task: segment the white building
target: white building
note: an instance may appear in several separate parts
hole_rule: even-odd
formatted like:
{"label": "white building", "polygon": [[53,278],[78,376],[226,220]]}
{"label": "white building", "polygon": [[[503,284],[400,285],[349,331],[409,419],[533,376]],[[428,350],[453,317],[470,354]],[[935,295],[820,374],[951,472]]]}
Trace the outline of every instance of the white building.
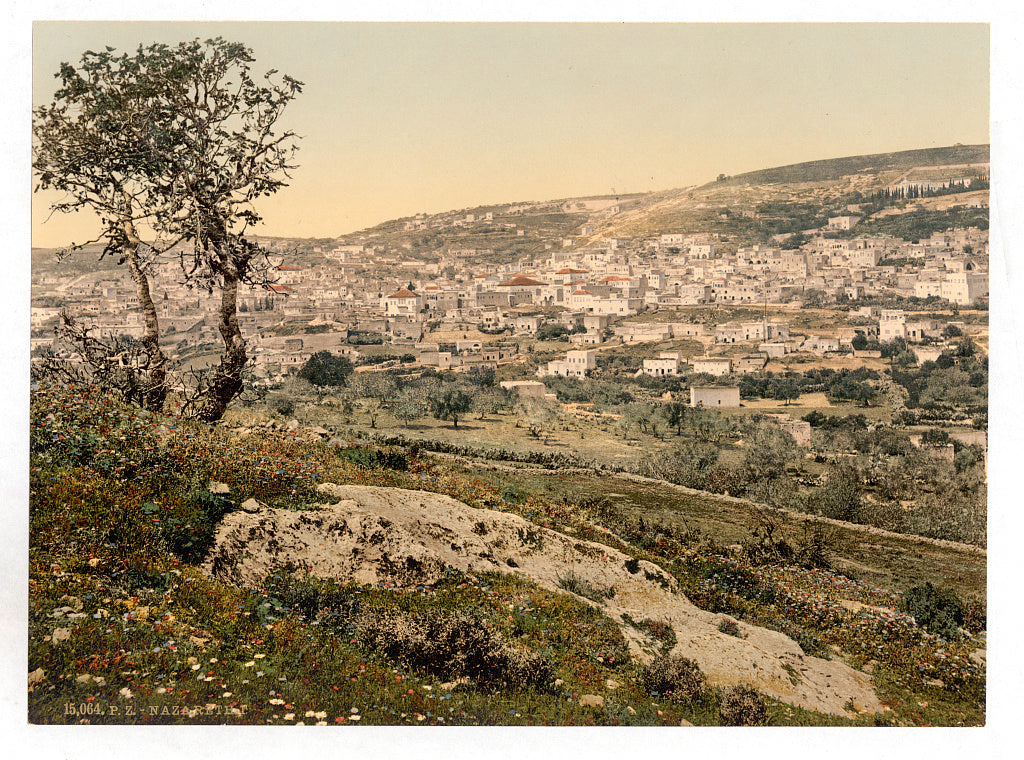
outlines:
{"label": "white building", "polygon": [[690,391],[690,405],[694,407],[740,407],[740,393],[738,387],[729,387],[707,386],[703,387],[691,386]]}
{"label": "white building", "polygon": [[989,291],[987,274],[970,271],[955,271],[948,273],[940,288],[940,296],[954,303],[965,306],[970,305],[978,298],[987,295]]}
{"label": "white building", "polygon": [[882,310],[879,322],[879,338],[880,342],[887,342],[897,338],[906,338],[906,319],[903,310]]}
{"label": "white building", "polygon": [[575,350],[567,352],[565,359],[548,362],[546,370],[539,369],[537,374],[544,375],[567,377],[585,377],[587,372],[596,368],[596,350]]}
{"label": "white building", "polygon": [[643,359],[643,370],[644,374],[654,377],[674,376],[678,374],[679,368],[679,362],[678,358],[659,358],[655,359]]}
{"label": "white building", "polygon": [[694,374],[706,374],[718,377],[729,374],[732,370],[732,361],[728,358],[713,358],[705,357],[691,359]]}
{"label": "white building", "polygon": [[414,315],[419,313],[423,307],[423,297],[404,288],[384,298],[384,306],[385,314],[389,316],[397,316],[401,315],[408,316]]}

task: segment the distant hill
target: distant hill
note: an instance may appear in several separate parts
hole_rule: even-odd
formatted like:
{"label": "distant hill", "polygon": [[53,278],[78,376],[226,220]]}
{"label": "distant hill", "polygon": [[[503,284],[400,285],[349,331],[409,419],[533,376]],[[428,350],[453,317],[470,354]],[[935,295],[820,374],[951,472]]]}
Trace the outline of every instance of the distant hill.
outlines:
{"label": "distant hill", "polygon": [[920,166],[932,166],[979,163],[989,163],[990,145],[961,145],[819,160],[754,171],[732,176],[710,184],[739,185],[789,183],[835,180],[847,175],[861,173],[874,173],[887,170],[905,170]]}

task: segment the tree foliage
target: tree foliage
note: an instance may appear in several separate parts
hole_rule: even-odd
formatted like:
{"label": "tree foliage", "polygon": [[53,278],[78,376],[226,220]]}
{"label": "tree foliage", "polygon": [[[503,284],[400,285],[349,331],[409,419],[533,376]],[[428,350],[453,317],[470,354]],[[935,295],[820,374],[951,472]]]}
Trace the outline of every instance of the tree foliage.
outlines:
{"label": "tree foliage", "polygon": [[[187,284],[221,292],[219,329],[225,349],[217,369],[201,382],[192,413],[201,420],[216,421],[242,388],[242,372],[249,358],[236,316],[239,285],[261,286],[268,282],[266,252],[246,235],[260,219],[253,202],[285,187],[297,148],[295,133],[277,125],[287,104],[301,91],[301,82],[272,70],[261,76],[252,73],[253,51],[242,43],[217,39],[140,46],[134,54],[116,54],[113,48],[85,53],[78,67],[63,63],[58,75],[62,84],[51,105],[38,109],[34,115],[35,165],[40,189],[62,190],[68,199],[53,206],[58,212],[88,208],[100,215],[107,253],[118,253],[132,268],[147,318],[147,340],[155,347],[158,334],[155,312],[142,298],[148,288],[140,226],[176,245]],[[164,366],[150,347],[157,370]]]}
{"label": "tree foliage", "polygon": [[312,355],[298,372],[298,377],[307,381],[316,386],[331,386],[336,387],[344,385],[346,380],[353,370],[353,363],[346,357],[338,356],[328,351],[321,351]]}
{"label": "tree foliage", "polygon": [[473,399],[460,388],[445,388],[431,398],[430,403],[431,412],[436,419],[443,420],[451,420],[457,430],[459,418],[471,410],[473,406]]}
{"label": "tree foliage", "polygon": [[[60,81],[52,102],[33,111],[33,167],[36,177],[35,191],[58,191],[62,196],[50,206],[53,213],[91,212],[98,216],[100,231],[95,239],[72,244],[59,255],[79,250],[91,242],[103,242],[101,257],[115,256],[120,264],[128,264],[145,321],[142,345],[146,356],[137,369],[144,392],[135,402],[152,410],[162,410],[167,394],[167,361],[159,346],[159,321],[149,288],[150,265],[169,245],[145,244],[141,236],[172,214],[172,206],[162,188],[173,183],[173,170],[159,158],[173,116],[162,106],[154,84],[144,73],[152,54],[141,47],[135,56],[115,55],[112,47],[100,52],[86,51],[77,66],[64,62],[55,77]],[[86,365],[93,365],[99,345],[94,342],[80,355]]]}

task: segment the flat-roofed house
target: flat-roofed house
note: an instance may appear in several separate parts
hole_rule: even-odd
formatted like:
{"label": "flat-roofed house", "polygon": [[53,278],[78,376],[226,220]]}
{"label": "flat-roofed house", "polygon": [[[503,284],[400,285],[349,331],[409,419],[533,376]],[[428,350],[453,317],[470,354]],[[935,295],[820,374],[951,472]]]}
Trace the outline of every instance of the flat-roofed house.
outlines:
{"label": "flat-roofed house", "polygon": [[691,360],[694,374],[706,374],[714,376],[723,376],[729,374],[732,370],[732,363],[731,359],[718,357],[715,358],[707,357],[695,358]]}
{"label": "flat-roofed house", "polygon": [[734,408],[740,406],[740,393],[738,387],[702,386],[690,386],[690,405],[694,407],[703,407]]}

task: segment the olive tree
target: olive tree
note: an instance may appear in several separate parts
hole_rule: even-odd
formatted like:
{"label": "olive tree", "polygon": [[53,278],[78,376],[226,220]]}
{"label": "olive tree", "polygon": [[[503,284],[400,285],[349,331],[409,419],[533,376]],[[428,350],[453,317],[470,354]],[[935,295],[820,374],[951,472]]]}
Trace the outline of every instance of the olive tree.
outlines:
{"label": "olive tree", "polygon": [[[98,218],[98,232],[93,239],[71,244],[59,253],[63,256],[95,243],[103,243],[100,259],[110,255],[127,266],[134,283],[144,322],[142,349],[134,368],[142,379],[137,397],[127,398],[155,411],[163,408],[167,392],[167,361],[159,346],[159,321],[150,290],[151,265],[174,241],[162,246],[144,243],[143,238],[172,208],[161,188],[172,183],[175,169],[161,158],[159,149],[168,136],[173,117],[163,105],[156,85],[146,74],[158,52],[140,47],[134,55],[116,55],[112,47],[100,52],[86,51],[78,64],[63,63],[55,76],[60,83],[51,103],[33,110],[33,149],[34,191],[59,191],[61,199],[51,204],[52,213],[93,212]],[[94,365],[96,346],[78,338],[88,335],[88,328],[80,328],[69,335],[76,342],[87,365]],[[111,357],[102,357],[100,366]]]}
{"label": "olive tree", "polygon": [[[39,189],[62,191],[64,199],[52,207],[59,212],[89,209],[99,214],[104,250],[127,262],[137,286],[146,324],[144,343],[149,362],[150,406],[162,406],[166,390],[166,363],[158,347],[158,323],[149,290],[147,268],[152,256],[176,245],[187,284],[220,291],[219,328],[225,352],[211,379],[202,384],[185,413],[207,421],[217,421],[243,386],[242,373],[249,356],[237,320],[238,286],[267,284],[266,251],[246,236],[260,218],[253,205],[258,198],[271,195],[286,184],[297,147],[295,132],[277,127],[286,105],[301,91],[302,83],[272,70],[261,76],[252,74],[253,53],[245,44],[216,39],[140,46],[134,54],[115,54],[114,48],[84,54],[79,67],[64,63],[58,75],[62,84],[52,103],[34,112],[34,165]],[[144,229],[168,243],[158,248],[147,247],[142,238]]]}
{"label": "olive tree", "polygon": [[301,92],[302,83],[273,69],[260,76],[252,72],[253,54],[246,45],[217,38],[203,42],[197,39],[174,47],[153,46],[156,63],[148,75],[159,84],[161,101],[171,116],[168,138],[153,148],[161,164],[169,167],[174,179],[162,190],[171,209],[160,219],[164,229],[187,243],[180,248],[181,266],[189,283],[220,292],[219,331],[225,347],[220,363],[197,397],[194,414],[199,420],[216,421],[222,416],[228,404],[242,389],[242,371],[249,359],[236,315],[239,286],[267,286],[269,265],[266,250],[248,237],[251,228],[261,219],[254,206],[255,200],[273,194],[286,185],[297,148],[297,134],[278,125],[287,105]]}
{"label": "olive tree", "polygon": [[459,417],[463,416],[473,408],[473,399],[460,388],[447,388],[432,396],[429,402],[431,412],[437,420],[451,420],[455,429],[457,429]]}

